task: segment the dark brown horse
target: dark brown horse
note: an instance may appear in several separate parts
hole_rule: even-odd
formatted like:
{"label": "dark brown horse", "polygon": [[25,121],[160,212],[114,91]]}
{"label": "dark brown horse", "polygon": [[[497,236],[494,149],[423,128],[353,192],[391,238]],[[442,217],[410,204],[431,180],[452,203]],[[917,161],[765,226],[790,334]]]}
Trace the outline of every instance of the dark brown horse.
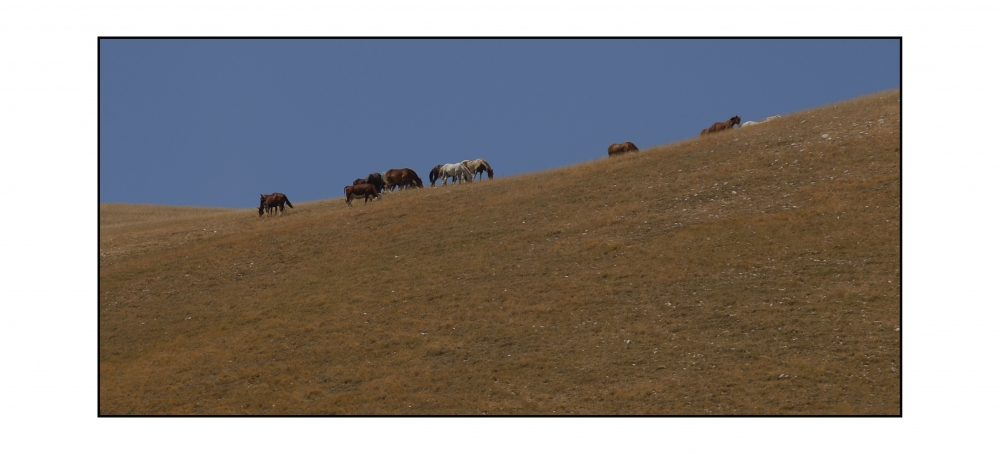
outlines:
{"label": "dark brown horse", "polygon": [[401,169],[390,169],[383,173],[383,179],[385,182],[386,191],[391,191],[396,188],[400,188],[407,189],[413,185],[415,185],[419,188],[423,188],[423,184],[422,181],[412,169],[406,168]]}
{"label": "dark brown horse", "polygon": [[279,215],[283,213],[285,204],[287,204],[289,208],[294,208],[284,193],[272,193],[274,194],[267,195],[261,194],[259,210],[259,216],[263,215],[266,208],[269,217],[271,216],[272,210],[280,211]]}
{"label": "dark brown horse", "polygon": [[637,152],[640,150],[631,142],[627,142],[619,144],[618,143],[610,145],[608,149],[608,157],[629,152]]}
{"label": "dark brown horse", "polygon": [[706,135],[706,134],[720,131],[732,128],[733,126],[741,123],[741,120],[739,116],[735,116],[724,122],[717,122],[713,124],[713,125],[706,129],[702,130],[701,135]]}
{"label": "dark brown horse", "polygon": [[366,183],[375,185],[377,189],[381,192],[383,192],[385,188],[385,183],[382,174],[376,172],[371,174],[366,178]]}
{"label": "dark brown horse", "polygon": [[440,172],[442,165],[439,164],[434,167],[430,172],[429,177],[431,183],[431,187],[435,187],[435,183],[439,178],[440,180]]}
{"label": "dark brown horse", "polygon": [[385,185],[381,173],[371,173],[368,177],[363,179],[361,178],[354,180],[353,185],[361,184],[365,184],[365,183],[374,185],[378,188],[380,192],[384,192]]}
{"label": "dark brown horse", "polygon": [[382,198],[380,192],[375,185],[366,183],[361,183],[359,184],[355,184],[351,186],[345,186],[344,190],[346,198],[346,202],[349,206],[353,206],[351,200],[355,198],[365,198],[365,205],[370,198],[374,200]]}

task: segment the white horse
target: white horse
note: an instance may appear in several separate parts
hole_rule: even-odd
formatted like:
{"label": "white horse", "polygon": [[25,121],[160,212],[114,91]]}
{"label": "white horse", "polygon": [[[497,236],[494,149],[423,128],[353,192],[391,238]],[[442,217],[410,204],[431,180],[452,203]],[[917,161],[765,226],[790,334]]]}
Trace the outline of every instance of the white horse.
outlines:
{"label": "white horse", "polygon": [[494,172],[491,166],[483,158],[479,158],[471,161],[467,160],[461,162],[472,174],[479,177],[481,182],[482,173],[486,171],[488,178],[492,180]]}
{"label": "white horse", "polygon": [[[442,180],[442,185],[447,185],[447,177],[452,177],[455,179],[463,178],[466,182],[471,182],[473,178],[471,172],[461,163],[456,163],[452,164],[442,164],[440,171],[440,176]],[[458,181],[461,183],[461,180]]]}
{"label": "white horse", "polygon": [[776,116],[771,116],[759,122],[749,121],[746,122],[742,124],[742,127],[750,126],[759,124],[779,118],[780,118],[780,115],[774,115]]}

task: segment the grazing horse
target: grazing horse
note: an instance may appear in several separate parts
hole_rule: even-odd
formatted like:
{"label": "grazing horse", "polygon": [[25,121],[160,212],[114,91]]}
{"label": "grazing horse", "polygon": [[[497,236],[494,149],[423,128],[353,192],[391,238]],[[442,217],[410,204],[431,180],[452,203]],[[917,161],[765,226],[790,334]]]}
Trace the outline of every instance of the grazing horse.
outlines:
{"label": "grazing horse", "polygon": [[431,183],[431,187],[434,187],[437,180],[441,178],[440,175],[440,170],[442,166],[442,165],[439,164],[434,167],[430,172],[429,177]]}
{"label": "grazing horse", "polygon": [[775,119],[780,118],[780,115],[775,115],[773,116],[767,117],[767,118],[758,122],[750,121],[744,122],[746,123],[742,123],[741,127],[751,126],[759,124],[770,121]]}
{"label": "grazing horse", "polygon": [[491,166],[483,158],[479,158],[471,161],[467,160],[461,162],[474,176],[478,176],[481,181],[483,171],[487,173],[489,179],[492,180],[494,172]]}
{"label": "grazing horse", "polygon": [[360,198],[364,197],[366,205],[369,198],[374,200],[381,199],[381,193],[375,185],[366,183],[361,183],[359,184],[355,184],[351,186],[345,186],[344,190],[348,206],[353,206],[351,200],[355,198]]}
{"label": "grazing horse", "polygon": [[461,163],[455,163],[453,164],[442,164],[440,171],[440,175],[442,178],[443,185],[447,185],[447,177],[452,177],[458,180],[460,184],[463,179],[467,182],[471,182],[473,178],[471,172]]}
{"label": "grazing horse", "polygon": [[385,188],[385,184],[382,173],[375,172],[370,174],[366,179],[366,183],[375,185],[381,193]]}
{"label": "grazing horse", "polygon": [[731,128],[735,125],[739,125],[741,122],[740,116],[735,116],[724,122],[717,122],[708,128],[703,130],[700,135],[705,135],[711,133],[720,131]]}
{"label": "grazing horse", "polygon": [[274,194],[267,195],[261,194],[259,210],[259,216],[263,215],[266,208],[269,217],[273,208],[280,211],[279,215],[283,213],[285,204],[287,204],[289,208],[294,208],[284,193],[272,193]]}
{"label": "grazing horse", "polygon": [[383,173],[386,190],[391,191],[396,188],[400,188],[407,189],[414,185],[419,188],[423,188],[423,184],[422,181],[412,169],[406,168],[401,169],[390,169]]}
{"label": "grazing horse", "polygon": [[609,146],[608,151],[608,157],[629,152],[637,152],[640,150],[631,142],[626,142],[620,144],[616,143]]}
{"label": "grazing horse", "polygon": [[362,184],[370,184],[374,185],[378,188],[380,192],[384,192],[385,184],[381,173],[376,172],[371,174],[365,179],[361,179],[361,178],[354,180],[353,185]]}

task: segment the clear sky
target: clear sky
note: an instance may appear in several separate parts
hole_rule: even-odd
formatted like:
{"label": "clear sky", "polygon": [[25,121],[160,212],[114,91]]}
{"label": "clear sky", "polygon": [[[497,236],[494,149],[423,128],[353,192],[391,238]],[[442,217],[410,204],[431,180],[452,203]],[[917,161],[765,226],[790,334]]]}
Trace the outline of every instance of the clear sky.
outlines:
{"label": "clear sky", "polygon": [[901,86],[901,52],[899,40],[824,39],[102,39],[99,44],[99,168],[100,202],[230,207],[256,207],[260,193],[284,192],[294,203],[342,196],[342,187],[371,173],[409,166],[425,179],[434,165],[482,157],[491,163],[498,177],[559,167],[605,157],[610,143],[632,141],[642,149],[695,136],[705,127],[738,114],[745,121],[794,112]]}

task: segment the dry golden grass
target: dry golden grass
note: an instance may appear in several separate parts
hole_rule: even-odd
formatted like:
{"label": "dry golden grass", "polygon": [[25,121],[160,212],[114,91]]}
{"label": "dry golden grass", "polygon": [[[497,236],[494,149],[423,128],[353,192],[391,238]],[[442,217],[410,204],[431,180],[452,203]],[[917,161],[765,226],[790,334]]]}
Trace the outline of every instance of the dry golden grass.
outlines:
{"label": "dry golden grass", "polygon": [[537,415],[596,414],[901,414],[901,219],[900,92],[893,91],[787,116],[771,122],[560,169],[476,183],[392,193],[379,202],[348,208],[342,198],[297,204],[280,217],[258,218],[256,211],[109,205],[100,207],[100,415],[158,414]]}

